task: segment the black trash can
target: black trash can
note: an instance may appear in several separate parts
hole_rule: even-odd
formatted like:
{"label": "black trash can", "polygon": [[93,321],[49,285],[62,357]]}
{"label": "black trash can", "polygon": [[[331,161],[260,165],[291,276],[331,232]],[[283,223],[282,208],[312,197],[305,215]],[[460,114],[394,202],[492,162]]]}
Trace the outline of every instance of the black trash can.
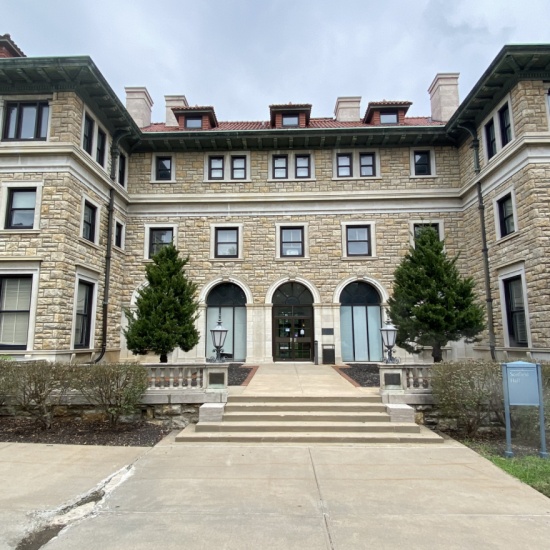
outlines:
{"label": "black trash can", "polygon": [[325,364],[335,364],[335,345],[331,344],[323,344],[322,347],[322,363]]}

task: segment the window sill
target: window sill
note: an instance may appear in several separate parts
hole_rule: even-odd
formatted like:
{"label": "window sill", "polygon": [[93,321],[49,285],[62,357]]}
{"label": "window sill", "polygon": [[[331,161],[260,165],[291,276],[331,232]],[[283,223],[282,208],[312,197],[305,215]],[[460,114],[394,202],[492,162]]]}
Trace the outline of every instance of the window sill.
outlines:
{"label": "window sill", "polygon": [[305,261],[310,260],[310,256],[287,256],[283,257],[279,257],[275,258],[275,261],[284,261],[282,262],[291,261]]}
{"label": "window sill", "polygon": [[172,184],[177,183],[176,180],[172,179],[173,180],[150,180],[150,183],[153,184]]}
{"label": "window sill", "polygon": [[370,256],[342,256],[341,259],[343,261],[368,261],[378,259],[376,256],[368,255]]}
{"label": "window sill", "polygon": [[373,181],[382,180],[382,176],[376,176],[354,177],[337,177],[337,176],[332,178],[332,181]]}
{"label": "window sill", "polygon": [[212,262],[243,262],[244,258],[239,257],[235,258],[219,257],[211,257],[209,260]]}
{"label": "window sill", "polygon": [[102,247],[96,243],[82,237],[79,237],[79,243],[87,245],[99,251],[102,250]]}
{"label": "window sill", "polygon": [[513,239],[519,236],[520,232],[518,231],[514,231],[514,232],[507,235],[503,237],[498,238],[495,243],[495,244],[499,244],[504,243]]}
{"label": "window sill", "polygon": [[253,181],[249,178],[246,179],[205,179],[204,178],[203,183],[229,183],[233,184],[238,183],[250,183]]}
{"label": "window sill", "polygon": [[16,234],[27,235],[36,235],[40,234],[40,230],[36,229],[0,229],[0,234],[7,234],[12,235]]}
{"label": "window sill", "polygon": [[318,180],[314,177],[309,177],[311,178],[271,178],[267,179],[267,182],[271,183],[284,182],[315,182]]}
{"label": "window sill", "polygon": [[438,176],[436,174],[426,175],[418,175],[410,174],[410,178],[413,179],[434,179]]}

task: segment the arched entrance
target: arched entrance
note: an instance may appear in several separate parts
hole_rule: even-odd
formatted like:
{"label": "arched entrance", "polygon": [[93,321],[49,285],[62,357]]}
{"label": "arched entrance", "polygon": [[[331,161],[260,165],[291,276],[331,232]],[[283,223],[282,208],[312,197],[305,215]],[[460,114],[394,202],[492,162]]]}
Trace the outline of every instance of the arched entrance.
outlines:
{"label": "arched entrance", "polygon": [[383,356],[382,338],[380,333],[381,323],[381,300],[378,291],[368,283],[361,281],[349,283],[342,291],[340,297],[341,308],[340,319],[340,325],[342,348],[342,357],[343,361],[360,362],[372,362],[381,361]]}
{"label": "arched entrance", "polygon": [[222,357],[227,360],[234,361],[244,361],[246,357],[246,297],[244,292],[238,285],[231,283],[221,283],[210,290],[206,300],[206,332],[205,336],[207,357],[211,356],[213,347],[210,330],[216,327],[220,313],[223,326],[228,329],[226,340],[223,348]]}
{"label": "arched entrance", "polygon": [[309,289],[297,282],[288,282],[281,285],[275,292],[273,296],[273,356],[275,361],[313,361],[313,340],[314,336],[313,323],[313,297]]}

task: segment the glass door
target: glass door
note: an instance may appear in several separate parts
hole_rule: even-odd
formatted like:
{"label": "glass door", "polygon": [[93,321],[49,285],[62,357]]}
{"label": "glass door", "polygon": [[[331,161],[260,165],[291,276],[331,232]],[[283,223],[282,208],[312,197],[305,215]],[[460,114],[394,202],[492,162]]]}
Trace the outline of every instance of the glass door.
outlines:
{"label": "glass door", "polygon": [[313,361],[313,308],[310,306],[274,306],[273,328],[274,332],[274,359],[277,361]]}

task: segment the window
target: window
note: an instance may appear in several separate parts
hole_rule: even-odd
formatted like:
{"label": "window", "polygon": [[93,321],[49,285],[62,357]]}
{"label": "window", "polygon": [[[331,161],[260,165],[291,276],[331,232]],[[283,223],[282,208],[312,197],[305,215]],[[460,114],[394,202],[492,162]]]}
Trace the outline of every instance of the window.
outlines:
{"label": "window", "polygon": [[295,178],[310,178],[310,155],[296,155],[295,160]]}
{"label": "window", "polygon": [[106,135],[104,131],[98,128],[97,140],[96,153],[96,160],[101,166],[105,165],[106,141],[107,141]]}
{"label": "window", "polygon": [[501,136],[501,146],[503,147],[509,143],[512,139],[512,130],[511,126],[510,113],[508,103],[506,103],[499,111],[500,132]]}
{"label": "window", "polygon": [[26,349],[27,345],[29,328],[32,281],[32,276],[0,276],[0,349]]}
{"label": "window", "polygon": [[36,188],[10,188],[8,191],[8,204],[5,227],[7,229],[33,229],[34,223],[36,200]]}
{"label": "window", "polygon": [[381,112],[380,115],[380,123],[383,124],[396,124],[398,121],[398,116],[397,112]]}
{"label": "window", "polygon": [[497,150],[495,131],[495,126],[493,120],[490,120],[485,126],[485,130],[487,149],[487,155],[489,159],[493,157],[496,154]]}
{"label": "window", "polygon": [[440,240],[442,239],[440,224],[437,222],[421,222],[419,223],[413,223],[413,231],[414,241],[418,236],[420,231],[425,228],[429,227],[435,230]]}
{"label": "window", "polygon": [[288,179],[288,155],[277,155],[272,157],[273,159],[273,179]]}
{"label": "window", "polygon": [[299,125],[299,115],[297,114],[283,114],[282,117],[282,126],[285,127],[298,127]]}
{"label": "window", "polygon": [[498,218],[500,233],[500,237],[502,238],[515,232],[514,208],[512,194],[509,193],[497,200],[498,214]]}
{"label": "window", "polygon": [[173,242],[173,238],[174,232],[173,228],[151,228],[149,235],[149,258],[151,258],[161,250],[161,248]]}
{"label": "window", "polygon": [[431,158],[430,151],[413,151],[414,167],[414,176],[427,176],[432,175],[431,162]]}
{"label": "window", "polygon": [[371,177],[376,175],[375,166],[375,155],[372,153],[360,153],[360,177]]}
{"label": "window", "polygon": [[280,242],[281,246],[280,253],[281,257],[297,256],[302,258],[304,255],[304,231],[303,227],[281,227],[281,237]]}
{"label": "window", "polygon": [[361,226],[346,226],[346,248],[347,256],[371,256],[370,235],[370,226],[366,225]]}
{"label": "window", "polygon": [[155,180],[160,181],[170,181],[173,179],[172,174],[172,156],[155,156]]}
{"label": "window", "polygon": [[[231,179],[246,179],[246,157],[242,156],[231,156]],[[222,173],[223,175],[223,168]]]}
{"label": "window", "polygon": [[119,248],[124,248],[124,225],[116,220],[115,227],[115,237],[114,244]]}
{"label": "window", "polygon": [[125,187],[126,181],[126,170],[127,160],[125,155],[121,153],[119,154],[118,165],[118,178],[117,180],[119,184],[123,187]]}
{"label": "window", "polygon": [[74,339],[74,348],[89,348],[91,339],[92,317],[94,289],[94,284],[90,282],[82,280],[78,280],[76,304],[75,326]]}
{"label": "window", "polygon": [[524,298],[522,280],[520,275],[503,280],[506,314],[508,338],[510,347],[528,347],[528,337],[526,319]]}
{"label": "window", "polygon": [[202,117],[200,116],[187,116],[185,119],[185,128],[192,129],[201,129],[202,127]]}
{"label": "window", "polygon": [[10,140],[45,140],[47,137],[49,113],[49,106],[47,102],[43,101],[41,102],[21,102],[7,103],[5,117],[6,115],[3,134],[3,139]]}
{"label": "window", "polygon": [[82,147],[88,154],[92,155],[93,146],[94,126],[95,128],[94,121],[90,116],[86,114],[84,121],[83,142]]}
{"label": "window", "polygon": [[82,237],[87,240],[93,243],[96,239],[96,223],[97,207],[89,202],[85,200],[84,205],[83,222],[82,233]]}
{"label": "window", "polygon": [[351,153],[347,154],[337,154],[337,177],[352,177],[352,154]]}
{"label": "window", "polygon": [[224,157],[220,157],[216,156],[217,157],[209,157],[209,179],[214,180],[222,180],[224,177]]}
{"label": "window", "polygon": [[215,258],[237,258],[239,255],[239,233],[238,228],[215,228]]}

